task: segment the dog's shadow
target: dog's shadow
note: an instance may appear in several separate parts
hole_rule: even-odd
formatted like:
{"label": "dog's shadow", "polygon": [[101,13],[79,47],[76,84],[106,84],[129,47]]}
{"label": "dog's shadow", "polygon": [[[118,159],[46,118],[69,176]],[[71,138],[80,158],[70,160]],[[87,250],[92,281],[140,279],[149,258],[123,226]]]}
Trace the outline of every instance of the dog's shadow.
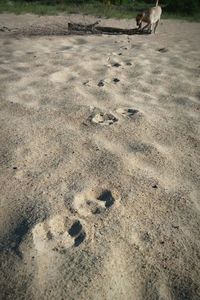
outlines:
{"label": "dog's shadow", "polygon": [[152,33],[152,30],[149,29],[145,30],[136,28],[136,33],[134,34],[144,35],[148,35]]}
{"label": "dog's shadow", "polygon": [[148,29],[140,29],[136,27],[136,28],[128,30],[130,31],[126,33],[129,35],[135,35],[133,34],[140,35],[148,35],[152,33],[152,30]]}

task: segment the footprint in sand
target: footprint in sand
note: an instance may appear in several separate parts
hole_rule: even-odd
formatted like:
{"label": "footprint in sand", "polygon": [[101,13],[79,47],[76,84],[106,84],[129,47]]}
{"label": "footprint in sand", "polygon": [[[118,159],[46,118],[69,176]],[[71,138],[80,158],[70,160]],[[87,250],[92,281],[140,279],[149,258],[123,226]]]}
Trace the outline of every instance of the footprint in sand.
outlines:
{"label": "footprint in sand", "polygon": [[116,111],[117,113],[125,117],[130,117],[128,118],[135,117],[139,112],[139,111],[135,109],[129,108],[118,108]]}
{"label": "footprint in sand", "polygon": [[99,113],[97,114],[93,117],[91,118],[91,122],[96,124],[105,125],[111,125],[117,122],[118,120],[115,116],[110,113]]}
{"label": "footprint in sand", "polygon": [[61,215],[57,215],[52,218],[39,223],[34,227],[32,232],[33,236],[33,240],[35,245],[36,250],[39,252],[46,253],[50,251],[55,251],[61,253],[65,253],[67,249],[74,246],[76,247],[80,245],[86,238],[86,234],[84,228],[79,220],[75,220],[72,222],[65,216]]}
{"label": "footprint in sand", "polygon": [[100,214],[111,208],[117,201],[119,204],[119,199],[120,199],[119,195],[117,193],[113,193],[109,190],[105,189],[101,193],[97,193],[93,191],[77,194],[74,199],[72,210],[76,212],[81,216],[84,217],[88,217],[88,216]]}

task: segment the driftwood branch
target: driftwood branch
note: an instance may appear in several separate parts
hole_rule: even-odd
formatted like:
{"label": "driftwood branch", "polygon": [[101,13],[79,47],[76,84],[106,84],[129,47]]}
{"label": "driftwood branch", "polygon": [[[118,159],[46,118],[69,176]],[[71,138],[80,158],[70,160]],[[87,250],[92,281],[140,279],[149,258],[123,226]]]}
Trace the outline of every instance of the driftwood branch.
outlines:
{"label": "driftwood branch", "polygon": [[86,25],[85,25],[77,23],[68,23],[68,29],[70,33],[76,34],[108,34],[117,35],[124,34],[128,35],[141,34],[148,34],[151,32],[147,31],[144,31],[140,30],[137,28],[130,29],[126,29],[111,27],[109,27],[95,26],[99,24],[99,22],[95,22],[97,23]]}

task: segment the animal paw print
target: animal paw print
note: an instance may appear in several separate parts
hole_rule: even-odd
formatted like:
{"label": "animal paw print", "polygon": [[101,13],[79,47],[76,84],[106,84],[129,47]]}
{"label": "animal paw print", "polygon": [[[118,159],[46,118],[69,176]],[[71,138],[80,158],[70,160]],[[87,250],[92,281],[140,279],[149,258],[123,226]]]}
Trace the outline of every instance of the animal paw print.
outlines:
{"label": "animal paw print", "polygon": [[96,114],[91,120],[93,124],[94,123],[102,125],[111,125],[118,121],[118,120],[115,116],[110,113],[100,113]]}
{"label": "animal paw print", "polygon": [[71,225],[71,221],[65,216],[57,215],[52,218],[36,225],[32,231],[33,235],[33,240],[36,248],[38,252],[45,253],[51,251],[55,251],[61,253],[65,253],[67,249],[74,246],[76,247],[80,245],[84,241],[86,237],[86,233],[80,221],[76,219]]}
{"label": "animal paw print", "polygon": [[73,210],[83,217],[88,217],[88,216],[100,214],[111,208],[115,203],[117,198],[118,201],[120,197],[116,194],[115,196],[110,190],[103,190],[102,192],[98,194],[93,191],[88,192],[79,194],[75,196],[73,204]]}

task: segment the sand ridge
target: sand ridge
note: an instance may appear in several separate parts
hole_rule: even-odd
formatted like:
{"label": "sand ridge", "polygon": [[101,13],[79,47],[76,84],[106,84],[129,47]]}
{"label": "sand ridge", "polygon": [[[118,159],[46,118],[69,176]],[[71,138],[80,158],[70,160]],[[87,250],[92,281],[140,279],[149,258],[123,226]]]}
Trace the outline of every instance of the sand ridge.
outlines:
{"label": "sand ridge", "polygon": [[[0,240],[1,262],[0,282],[3,299],[131,299],[199,299],[200,257],[199,225],[200,219],[199,191],[200,187],[200,103],[199,24],[164,20],[156,35],[140,36],[42,36],[14,35],[7,31],[1,32],[0,47],[1,69],[0,76],[1,180]],[[30,15],[18,16],[3,14],[1,18],[1,25],[9,28],[54,29],[59,24],[64,27],[69,17],[39,17]],[[103,25],[132,28],[134,20],[102,20]],[[71,16],[73,21],[83,20],[81,16]],[[93,22],[95,18],[85,17],[87,22]]]}

